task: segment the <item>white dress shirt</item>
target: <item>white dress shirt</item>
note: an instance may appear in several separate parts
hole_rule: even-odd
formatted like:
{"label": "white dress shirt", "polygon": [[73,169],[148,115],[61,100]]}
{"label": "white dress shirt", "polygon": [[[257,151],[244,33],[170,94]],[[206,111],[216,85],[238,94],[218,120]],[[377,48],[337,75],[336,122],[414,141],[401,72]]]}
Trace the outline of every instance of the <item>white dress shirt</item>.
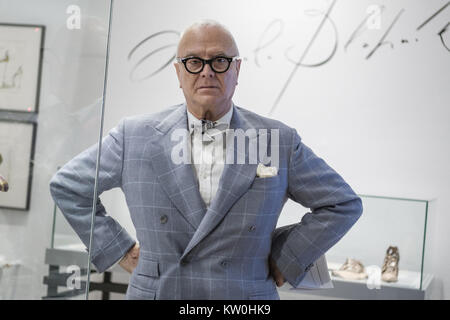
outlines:
{"label": "white dress shirt", "polygon": [[207,129],[204,134],[201,133],[202,127],[202,121],[194,116],[189,110],[187,110],[188,122],[188,127],[190,132],[191,152],[191,159],[196,176],[199,183],[199,193],[208,208],[218,189],[218,186],[224,167],[226,153],[224,139],[225,131],[229,126],[233,111],[233,104],[228,112],[215,122],[219,124],[215,128]]}

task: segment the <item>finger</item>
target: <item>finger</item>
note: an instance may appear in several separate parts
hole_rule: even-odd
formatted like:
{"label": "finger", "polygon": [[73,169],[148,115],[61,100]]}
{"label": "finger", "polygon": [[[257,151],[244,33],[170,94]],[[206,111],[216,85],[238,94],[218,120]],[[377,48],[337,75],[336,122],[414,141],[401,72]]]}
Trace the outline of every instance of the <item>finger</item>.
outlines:
{"label": "finger", "polygon": [[271,257],[269,260],[270,270],[270,272],[275,281],[277,286],[280,287],[284,284],[285,280],[281,272],[278,268],[275,262]]}
{"label": "finger", "polygon": [[282,275],[281,274],[278,274],[275,276],[275,280],[278,287],[281,287],[284,283],[284,279]]}
{"label": "finger", "polygon": [[278,282],[278,286],[280,287],[284,285],[284,281],[285,282],[283,278],[281,277]]}

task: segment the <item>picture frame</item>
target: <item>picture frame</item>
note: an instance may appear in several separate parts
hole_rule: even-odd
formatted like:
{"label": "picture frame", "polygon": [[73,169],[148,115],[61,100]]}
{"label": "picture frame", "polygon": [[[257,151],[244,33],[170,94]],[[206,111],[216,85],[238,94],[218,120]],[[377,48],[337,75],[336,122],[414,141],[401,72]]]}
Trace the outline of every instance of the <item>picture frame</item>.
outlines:
{"label": "picture frame", "polygon": [[33,171],[36,132],[37,124],[35,123],[23,121],[11,121],[0,119],[0,152],[2,156],[2,162],[0,165],[0,175],[5,178],[9,186],[8,192],[0,192],[0,208],[21,210],[28,211],[30,204],[31,190]]}
{"label": "picture frame", "polygon": [[45,33],[45,26],[41,25],[13,24],[0,23],[0,110],[37,113],[38,111],[41,77],[44,39]]}

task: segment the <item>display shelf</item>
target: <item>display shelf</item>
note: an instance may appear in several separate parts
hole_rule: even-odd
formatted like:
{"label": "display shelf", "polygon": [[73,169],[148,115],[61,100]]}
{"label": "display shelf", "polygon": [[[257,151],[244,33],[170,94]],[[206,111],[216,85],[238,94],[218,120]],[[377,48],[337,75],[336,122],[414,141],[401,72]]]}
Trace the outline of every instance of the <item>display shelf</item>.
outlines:
{"label": "display shelf", "polygon": [[293,289],[291,285],[287,283],[278,290],[280,299],[285,300],[350,300],[426,300],[430,295],[430,289],[433,277],[428,274],[423,282],[423,288],[421,289],[403,287],[390,284],[382,283],[379,289],[369,289],[366,282],[362,280],[346,280],[335,277],[332,278],[334,288],[330,289],[305,290]]}
{"label": "display shelf", "polygon": [[[399,270],[398,278],[398,282],[387,282],[380,280],[379,284],[382,287],[387,287],[409,289],[418,289],[420,286],[421,277],[421,273],[419,272],[407,270]],[[360,280],[345,279],[337,276],[334,276],[331,271],[334,270],[338,270],[342,264],[338,263],[328,262],[329,272],[330,270],[330,276],[333,282],[339,281],[344,282],[361,284],[367,286],[368,279]],[[424,279],[422,279],[422,287],[428,287],[433,279],[433,276],[429,274],[424,274]]]}

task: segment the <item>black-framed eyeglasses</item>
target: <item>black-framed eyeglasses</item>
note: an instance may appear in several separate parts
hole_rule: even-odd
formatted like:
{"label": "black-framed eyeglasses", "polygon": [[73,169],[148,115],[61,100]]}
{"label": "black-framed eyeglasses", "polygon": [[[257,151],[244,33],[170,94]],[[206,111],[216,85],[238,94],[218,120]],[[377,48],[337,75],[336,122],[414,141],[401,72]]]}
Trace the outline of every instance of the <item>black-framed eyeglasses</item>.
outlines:
{"label": "black-framed eyeglasses", "polygon": [[229,68],[232,61],[240,59],[240,56],[230,57],[222,56],[218,56],[208,60],[192,56],[194,57],[177,58],[176,61],[183,63],[185,67],[188,72],[193,74],[197,74],[203,71],[205,64],[209,64],[212,70],[217,73],[222,73],[226,72]]}

